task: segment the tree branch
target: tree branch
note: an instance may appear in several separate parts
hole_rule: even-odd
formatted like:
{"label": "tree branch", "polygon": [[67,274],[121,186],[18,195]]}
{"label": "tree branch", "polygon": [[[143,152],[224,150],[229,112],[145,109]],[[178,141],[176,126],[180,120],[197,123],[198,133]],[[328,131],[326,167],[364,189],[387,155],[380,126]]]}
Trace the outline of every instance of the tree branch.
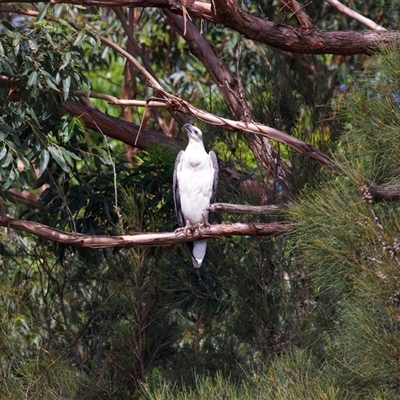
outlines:
{"label": "tree branch", "polygon": [[[282,50],[305,54],[337,54],[341,55],[370,54],[376,52],[383,46],[388,45],[400,37],[399,32],[379,30],[371,31],[328,31],[317,29],[310,29],[296,28],[281,24],[277,24],[270,21],[253,15],[239,8],[236,0],[213,0],[214,7],[207,1],[197,0],[189,3],[185,7],[190,14],[230,28],[242,34],[248,38]],[[133,0],[129,1],[119,0],[51,0],[52,4],[63,3],[80,5],[114,7],[118,6],[139,7],[151,7],[166,8],[175,13],[182,15],[182,4],[180,0]],[[4,0],[0,0],[0,4],[21,3]],[[24,3],[37,3],[37,1],[27,1]]]}
{"label": "tree branch", "polygon": [[97,235],[97,236],[66,232],[38,223],[30,221],[9,218],[4,216],[0,217],[0,225],[9,229],[14,229],[32,234],[51,241],[78,248],[111,248],[113,247],[124,248],[136,246],[168,246],[200,239],[213,238],[221,236],[269,236],[287,233],[294,229],[290,223],[271,223],[267,224],[257,223],[240,223],[217,225],[213,225],[195,230],[194,234],[188,233],[186,236],[183,231],[163,233],[144,233],[128,235],[114,236]]}
{"label": "tree branch", "polygon": [[[334,166],[334,161],[329,157],[314,146],[278,130],[253,122],[246,121],[242,122],[234,121],[225,118],[219,117],[205,111],[196,108],[184,100],[165,91],[158,81],[130,54],[112,41],[104,37],[99,35],[99,40],[105,45],[115,50],[127,59],[139,71],[146,77],[148,85],[165,100],[168,107],[172,112],[179,112],[190,115],[205,122],[222,127],[229,130],[240,130],[264,136],[270,139],[276,140],[285,144],[317,161],[322,165]],[[147,135],[137,135],[142,130],[131,123],[129,128],[134,131],[129,133],[127,122],[113,118],[99,112],[95,112],[94,108],[86,107],[85,115],[79,111],[78,103],[69,102],[64,105],[64,109],[76,115],[82,115],[86,126],[92,129],[99,131],[108,136],[113,137],[135,147],[145,148],[147,141],[171,145],[171,139],[163,135],[153,133],[149,130],[143,131]],[[264,151],[265,143],[260,144],[255,142],[256,145],[253,151]],[[267,146],[265,150],[271,153],[271,149]],[[132,133],[136,134],[133,142]],[[102,124],[99,123],[101,119],[104,124],[104,129]],[[116,123],[120,129],[115,129]],[[233,0],[227,0],[228,3]],[[284,176],[282,175],[283,182]]]}
{"label": "tree branch", "polygon": [[122,55],[138,69],[147,79],[148,85],[166,101],[169,107],[174,111],[178,111],[192,116],[198,119],[211,124],[223,127],[226,129],[237,130],[254,133],[265,136],[270,139],[276,140],[289,146],[303,154],[307,155],[321,164],[332,166],[335,164],[333,160],[314,146],[287,134],[276,129],[252,122],[233,121],[229,119],[216,116],[212,114],[194,107],[186,101],[165,91],[158,81],[130,54],[114,43],[110,40],[104,37],[99,35],[100,41]]}
{"label": "tree branch", "polygon": [[340,12],[350,17],[359,22],[370,29],[373,30],[387,31],[386,29],[367,18],[352,10],[348,7],[342,4],[337,0],[325,0],[328,4],[335,8]]}
{"label": "tree branch", "polygon": [[286,25],[276,24],[267,20],[255,16],[239,8],[236,0],[213,0],[214,5],[213,10],[216,15],[216,19],[224,25],[241,33],[246,37],[286,51],[310,54],[335,54],[346,55],[364,53],[372,53],[384,45],[387,45],[399,38],[398,32],[380,31],[327,31],[316,29],[311,29],[293,28]]}
{"label": "tree branch", "polygon": [[95,131],[100,132],[107,136],[121,141],[129,145],[142,149],[146,149],[149,143],[166,147],[175,150],[179,150],[184,148],[184,144],[172,138],[155,131],[142,127],[141,129],[135,124],[110,116],[91,106],[85,105],[79,102],[73,101],[69,101],[63,105],[63,110],[74,115],[81,117],[86,127]]}
{"label": "tree branch", "polygon": [[214,203],[209,206],[208,210],[212,212],[226,213],[235,214],[250,214],[255,215],[266,214],[270,214],[282,212],[283,210],[287,209],[287,205],[272,205],[256,206],[244,205],[225,203]]}
{"label": "tree branch", "polygon": [[20,190],[15,188],[11,188],[7,190],[6,195],[11,199],[15,201],[29,206],[33,208],[37,208],[41,206],[40,196],[37,194],[30,192],[27,190]]}
{"label": "tree branch", "polygon": [[[89,98],[94,98],[107,101],[110,104],[118,105],[123,106],[148,107],[148,108],[155,107],[166,107],[165,101],[148,100],[148,101],[144,100],[140,100],[122,99],[116,97],[108,94],[98,92],[90,91]],[[83,90],[70,91],[72,95],[82,97],[87,97],[87,92]]]}
{"label": "tree branch", "polygon": [[182,36],[186,41],[190,49],[191,53],[201,61],[205,67],[223,95],[230,109],[231,113],[236,119],[240,119],[248,122],[251,117],[250,105],[245,97],[244,90],[240,81],[222,61],[214,47],[201,33],[198,27],[192,21],[187,20],[185,24],[184,18],[167,10],[162,10],[170,26]]}
{"label": "tree branch", "polygon": [[[240,130],[246,132],[254,133],[285,144],[294,149],[302,154],[306,155],[323,165],[328,166],[335,166],[334,161],[327,155],[318,149],[313,145],[305,142],[295,137],[273,128],[254,122],[247,123],[242,121],[237,121],[221,117],[195,107],[188,102],[182,99],[168,93],[161,88],[157,90],[165,98],[155,99],[150,99],[149,101],[165,102],[165,106],[173,108],[181,112],[192,116],[204,122],[232,131]],[[139,128],[136,125],[128,123],[106,115],[100,116],[101,112],[90,107],[85,107],[85,112],[82,114],[79,103],[67,102],[63,108],[75,115],[81,115],[87,127],[99,131],[98,127],[92,119],[96,118],[100,123],[104,118],[107,129],[104,133],[108,136],[113,137],[122,141],[129,140],[133,141],[132,134],[137,134]],[[142,129],[143,133],[143,138],[139,137],[137,146],[140,147],[139,139],[144,147],[147,141],[154,143],[160,142],[159,138],[164,137],[160,144],[166,141],[170,148],[173,143],[172,139],[149,130]],[[137,105],[137,100],[123,100],[125,105]],[[117,124],[121,126],[121,132],[116,132],[116,121],[120,122]],[[147,132],[152,133],[152,138],[147,140]],[[122,132],[129,129],[134,130],[130,134]],[[108,102],[113,103],[113,99],[110,97]],[[158,82],[156,87],[160,88]],[[129,54],[129,58],[133,58]]]}

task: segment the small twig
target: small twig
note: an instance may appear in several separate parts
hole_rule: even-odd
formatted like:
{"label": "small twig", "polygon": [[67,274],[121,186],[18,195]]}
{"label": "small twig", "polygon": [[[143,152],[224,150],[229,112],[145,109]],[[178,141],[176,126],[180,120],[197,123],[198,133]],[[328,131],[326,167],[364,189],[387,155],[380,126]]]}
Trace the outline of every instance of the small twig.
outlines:
{"label": "small twig", "polygon": [[140,134],[142,129],[143,124],[145,120],[146,110],[147,112],[147,103],[146,106],[142,116],[138,131],[136,136],[135,145],[136,146],[139,139]]}
{"label": "small twig", "polygon": [[[113,169],[114,191],[115,203],[114,208],[116,212],[118,219],[118,224],[120,229],[123,234],[124,232],[123,220],[122,215],[119,209],[118,200],[118,195],[117,176],[116,167],[113,159],[111,153],[110,147],[109,145],[107,136],[103,133],[100,127],[98,127],[98,131],[102,134],[105,140],[107,149],[108,156]],[[97,125],[95,122],[94,123]]]}

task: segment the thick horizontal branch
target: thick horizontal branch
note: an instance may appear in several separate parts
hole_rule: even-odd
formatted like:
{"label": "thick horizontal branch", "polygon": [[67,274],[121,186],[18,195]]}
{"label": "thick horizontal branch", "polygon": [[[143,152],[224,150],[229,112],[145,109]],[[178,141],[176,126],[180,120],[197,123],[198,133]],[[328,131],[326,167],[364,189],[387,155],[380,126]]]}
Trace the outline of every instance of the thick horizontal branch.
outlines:
{"label": "thick horizontal branch", "polygon": [[[185,7],[190,14],[230,28],[242,34],[248,38],[285,51],[306,54],[338,54],[342,55],[369,54],[378,51],[381,47],[389,44],[399,39],[400,35],[398,31],[385,31],[381,30],[369,31],[328,31],[317,29],[306,29],[275,23],[265,18],[258,17],[240,8],[236,0],[215,0],[211,2],[195,0],[185,2]],[[119,0],[51,0],[51,3],[64,3],[91,6],[95,5],[109,7],[127,6],[132,7],[151,7],[166,8],[175,13],[182,14],[182,0],[133,0],[129,1]],[[20,2],[0,0],[0,4],[20,4]],[[25,3],[39,3],[36,1],[28,1]]]}
{"label": "thick horizontal branch", "polygon": [[244,205],[225,203],[214,203],[207,208],[212,212],[224,213],[239,214],[250,214],[255,215],[276,213],[280,212],[288,208],[284,205],[268,205],[256,206]]}
{"label": "thick horizontal branch", "polygon": [[134,124],[108,115],[93,107],[74,101],[69,101],[63,105],[63,109],[67,112],[80,117],[83,121],[86,127],[93,130],[101,133],[111,138],[119,140],[128,145],[142,149],[146,149],[149,143],[166,147],[177,150],[181,150],[185,145],[172,138],[160,133],[144,127],[141,128]]}
{"label": "thick horizontal branch", "polygon": [[268,224],[256,223],[240,223],[216,225],[201,228],[193,233],[185,235],[183,231],[163,233],[141,233],[129,235],[113,236],[98,235],[98,236],[61,231],[57,229],[35,222],[5,217],[0,217],[0,226],[26,232],[51,241],[78,248],[111,248],[115,247],[122,248],[137,246],[169,246],[181,243],[207,238],[212,238],[222,236],[269,236],[283,234],[289,232],[294,228],[290,223],[272,223]]}
{"label": "thick horizontal branch", "polygon": [[213,0],[214,4],[214,11],[219,22],[253,40],[287,51],[306,54],[331,54],[350,55],[364,53],[372,53],[376,51],[381,47],[399,39],[399,33],[380,30],[372,31],[328,31],[317,29],[310,29],[294,28],[286,25],[274,23],[266,19],[257,17],[241,9],[238,5],[237,0]]}

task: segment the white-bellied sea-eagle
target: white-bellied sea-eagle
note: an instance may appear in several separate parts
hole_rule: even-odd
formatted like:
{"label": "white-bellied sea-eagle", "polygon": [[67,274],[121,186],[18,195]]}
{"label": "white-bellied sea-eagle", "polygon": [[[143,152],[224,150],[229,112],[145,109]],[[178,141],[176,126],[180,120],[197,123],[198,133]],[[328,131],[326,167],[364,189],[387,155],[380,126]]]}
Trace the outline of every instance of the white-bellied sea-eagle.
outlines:
{"label": "white-bellied sea-eagle", "polygon": [[[185,124],[183,127],[187,133],[189,141],[186,149],[179,152],[175,164],[173,180],[173,189],[176,215],[180,226],[184,227],[185,231],[189,230],[193,231],[200,226],[209,224],[209,218],[210,214],[207,208],[210,204],[214,203],[216,199],[216,192],[218,181],[218,166],[216,154],[212,151],[207,153],[204,147],[201,130],[190,124]],[[195,268],[199,268],[203,261],[206,252],[207,240],[202,239],[197,241],[188,243],[192,258],[192,263]]]}

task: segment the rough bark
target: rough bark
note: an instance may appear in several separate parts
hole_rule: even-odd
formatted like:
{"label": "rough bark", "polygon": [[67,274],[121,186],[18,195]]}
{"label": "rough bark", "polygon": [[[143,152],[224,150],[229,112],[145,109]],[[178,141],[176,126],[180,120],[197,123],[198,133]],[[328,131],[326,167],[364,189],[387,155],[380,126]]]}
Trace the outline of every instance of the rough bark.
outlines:
{"label": "rough bark", "polygon": [[338,54],[342,55],[361,54],[369,54],[375,52],[383,45],[387,45],[400,37],[398,32],[382,31],[329,31],[317,29],[310,29],[294,28],[286,25],[274,23],[266,19],[257,17],[239,8],[236,0],[213,0],[213,10],[219,23],[236,31],[241,33],[248,38],[282,50],[299,53],[308,54]]}

